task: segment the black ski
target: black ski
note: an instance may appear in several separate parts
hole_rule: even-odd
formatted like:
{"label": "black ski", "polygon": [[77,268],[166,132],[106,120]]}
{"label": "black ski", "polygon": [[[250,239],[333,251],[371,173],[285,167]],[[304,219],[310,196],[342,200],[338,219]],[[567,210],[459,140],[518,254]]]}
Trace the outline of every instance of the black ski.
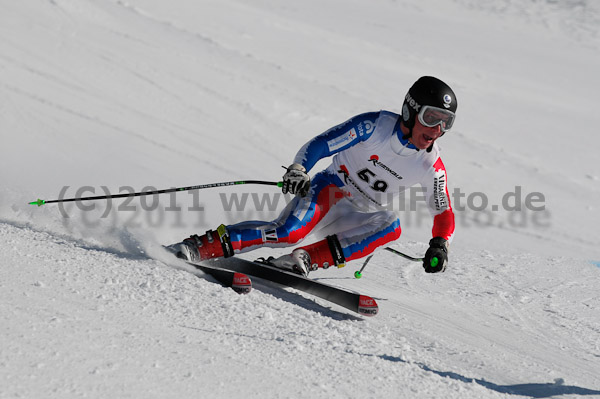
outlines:
{"label": "black ski", "polygon": [[212,276],[223,285],[231,288],[239,294],[248,294],[252,289],[252,283],[250,278],[245,274],[240,272],[224,269],[206,264],[198,264],[187,262],[190,265]]}
{"label": "black ski", "polygon": [[326,300],[365,316],[375,316],[378,312],[378,306],[375,300],[369,296],[363,295],[341,288],[332,286],[289,272],[267,265],[233,257],[224,259],[223,258],[209,261],[205,261],[200,265],[195,265],[201,267],[205,265],[216,266],[219,268],[246,274],[281,284],[310,294]]}

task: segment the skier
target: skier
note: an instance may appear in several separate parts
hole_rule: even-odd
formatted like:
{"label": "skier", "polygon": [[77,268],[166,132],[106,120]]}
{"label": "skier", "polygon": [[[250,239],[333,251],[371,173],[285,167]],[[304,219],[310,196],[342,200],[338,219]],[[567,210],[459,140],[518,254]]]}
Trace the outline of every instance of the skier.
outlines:
{"label": "skier", "polygon": [[[395,213],[385,209],[401,191],[418,183],[423,187],[433,219],[432,238],[423,260],[425,273],[444,272],[448,261],[447,253],[454,231],[454,217],[449,198],[445,167],[441,160],[436,140],[453,127],[458,100],[449,86],[435,77],[425,76],[416,81],[405,96],[401,115],[386,111],[364,113],[330,129],[306,143],[299,151],[284,175],[282,192],[296,195],[276,220],[270,222],[250,221],[227,226],[223,225],[200,236],[194,235],[168,248],[178,256],[192,262],[221,257],[228,257],[262,247],[289,247],[300,243],[309,233],[320,239],[313,244],[302,246],[276,259],[271,257],[264,262],[306,276],[311,271],[332,266],[343,267],[346,262],[369,255],[377,248],[398,239],[401,234],[400,221]],[[308,173],[319,160],[333,155],[332,164],[311,179]],[[436,256],[439,262],[430,262]]]}

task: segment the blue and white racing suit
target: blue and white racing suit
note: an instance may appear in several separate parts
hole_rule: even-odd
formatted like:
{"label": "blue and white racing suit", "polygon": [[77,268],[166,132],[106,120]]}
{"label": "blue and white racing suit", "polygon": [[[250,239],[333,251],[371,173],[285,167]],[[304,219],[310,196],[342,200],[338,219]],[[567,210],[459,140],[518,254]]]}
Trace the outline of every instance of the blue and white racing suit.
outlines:
{"label": "blue and white racing suit", "polygon": [[420,184],[426,201],[434,219],[432,235],[450,240],[453,236],[455,223],[448,193],[446,171],[439,155],[439,149],[435,142],[431,152],[420,151],[407,140],[402,138],[399,115],[391,112],[381,111],[358,115],[316,137],[304,145],[296,155],[294,162],[303,165],[309,172],[320,159],[333,156],[332,165],[315,175],[311,182],[311,189],[307,196],[294,198],[276,220],[270,222],[254,221],[227,226],[234,251],[239,254],[262,246],[275,247],[290,246],[300,243],[309,233],[320,239],[335,233],[342,247],[346,261],[363,257],[373,252],[376,248],[399,238],[401,233],[400,220],[390,208],[399,194],[409,187]]}

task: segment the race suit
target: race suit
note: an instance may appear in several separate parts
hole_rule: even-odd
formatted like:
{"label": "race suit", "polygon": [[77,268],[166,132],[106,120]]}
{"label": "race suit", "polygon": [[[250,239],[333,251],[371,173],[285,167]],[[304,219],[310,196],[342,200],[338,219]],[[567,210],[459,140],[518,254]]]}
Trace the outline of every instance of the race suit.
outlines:
{"label": "race suit", "polygon": [[369,255],[377,248],[399,238],[401,233],[400,220],[392,210],[394,201],[401,192],[419,183],[433,218],[432,236],[451,240],[454,232],[454,217],[449,198],[446,171],[439,154],[439,147],[434,143],[431,151],[419,150],[402,136],[399,115],[391,112],[381,111],[358,115],[316,137],[304,145],[296,155],[294,162],[300,164],[310,171],[317,162],[323,158],[333,156],[332,165],[315,175],[311,182],[310,192],[304,197],[297,197],[292,200],[277,219],[271,222],[253,221],[227,226],[234,251],[239,254],[262,246],[273,247],[291,246],[301,242],[309,233],[319,239],[335,233],[342,247],[344,258],[348,261]]}

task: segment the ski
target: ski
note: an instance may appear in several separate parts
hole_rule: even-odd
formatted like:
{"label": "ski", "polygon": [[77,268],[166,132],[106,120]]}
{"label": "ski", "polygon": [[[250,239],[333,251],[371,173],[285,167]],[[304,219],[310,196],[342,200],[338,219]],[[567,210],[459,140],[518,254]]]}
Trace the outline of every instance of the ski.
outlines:
{"label": "ski", "polygon": [[229,287],[239,294],[248,294],[252,289],[252,283],[250,277],[243,273],[224,269],[210,265],[204,264],[197,264],[189,262],[185,262],[187,263],[195,268],[212,276],[220,283],[224,286]]}
{"label": "ski", "polygon": [[224,269],[253,276],[267,280],[308,293],[343,307],[364,316],[375,316],[378,312],[378,306],[375,300],[368,296],[306,278],[302,276],[267,265],[238,258],[233,257],[213,260],[203,262],[199,267],[216,266],[221,269]]}

